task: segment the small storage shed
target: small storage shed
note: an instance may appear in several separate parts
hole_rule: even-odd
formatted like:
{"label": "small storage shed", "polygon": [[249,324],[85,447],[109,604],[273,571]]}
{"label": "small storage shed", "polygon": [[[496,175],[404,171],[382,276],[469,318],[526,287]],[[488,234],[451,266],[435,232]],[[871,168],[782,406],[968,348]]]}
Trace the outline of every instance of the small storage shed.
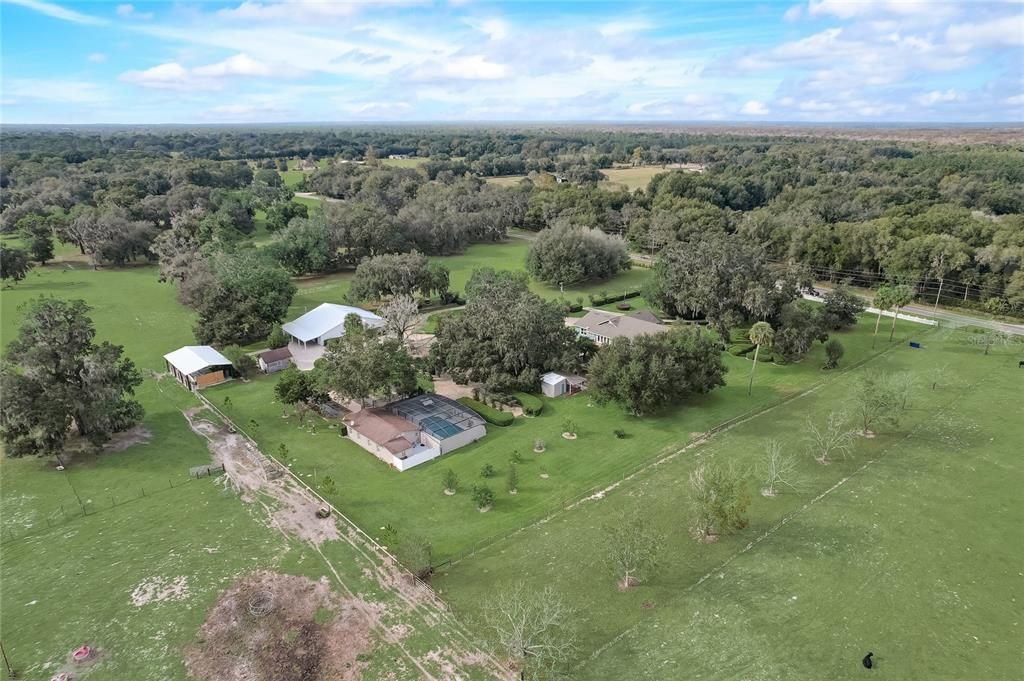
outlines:
{"label": "small storage shed", "polygon": [[209,346],[185,346],[164,356],[167,368],[179,382],[190,390],[202,388],[229,380],[235,376],[235,371],[231,362],[215,349]]}
{"label": "small storage shed", "polygon": [[566,394],[572,394],[580,391],[585,388],[585,379],[581,376],[570,374],[562,374],[555,372],[548,372],[542,376],[542,392],[545,396],[552,397],[557,397]]}
{"label": "small storage shed", "polygon": [[259,354],[257,358],[257,362],[260,369],[265,373],[273,373],[287,368],[291,364],[292,354],[288,347],[274,349],[265,351]]}

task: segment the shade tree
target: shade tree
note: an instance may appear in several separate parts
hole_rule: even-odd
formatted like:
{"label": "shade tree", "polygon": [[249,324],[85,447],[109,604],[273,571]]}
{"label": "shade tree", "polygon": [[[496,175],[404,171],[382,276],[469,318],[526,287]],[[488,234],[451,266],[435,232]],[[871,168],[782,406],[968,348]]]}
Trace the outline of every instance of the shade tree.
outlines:
{"label": "shade tree", "polygon": [[657,565],[658,557],[666,537],[651,525],[650,521],[639,513],[633,513],[603,527],[603,540],[605,553],[617,579],[620,589],[626,589],[643,581]]}

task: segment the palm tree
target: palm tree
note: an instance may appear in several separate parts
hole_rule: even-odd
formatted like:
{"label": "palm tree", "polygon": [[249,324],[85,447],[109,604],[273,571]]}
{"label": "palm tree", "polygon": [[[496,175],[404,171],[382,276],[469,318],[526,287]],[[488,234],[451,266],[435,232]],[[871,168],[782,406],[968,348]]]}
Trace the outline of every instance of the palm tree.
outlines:
{"label": "palm tree", "polygon": [[755,345],[755,353],[748,388],[748,397],[752,392],[752,384],[758,358],[759,350],[762,345],[771,346],[773,342],[775,333],[771,326],[766,322],[757,322],[751,328],[749,334],[750,342]]}
{"label": "palm tree", "polygon": [[889,339],[890,344],[893,338],[896,322],[900,309],[909,303],[913,300],[913,290],[907,285],[902,284],[893,287],[891,297],[890,303],[895,311]]}
{"label": "palm tree", "polygon": [[872,342],[872,349],[875,349],[875,343],[880,323],[882,312],[889,309],[893,306],[894,288],[887,285],[883,285],[879,287],[873,300],[873,305],[878,311]]}

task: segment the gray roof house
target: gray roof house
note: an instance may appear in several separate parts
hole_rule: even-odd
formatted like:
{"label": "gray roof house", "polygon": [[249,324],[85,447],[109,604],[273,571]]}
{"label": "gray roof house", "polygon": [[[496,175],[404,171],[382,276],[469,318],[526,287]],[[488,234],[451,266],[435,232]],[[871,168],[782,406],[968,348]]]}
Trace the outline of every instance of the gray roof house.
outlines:
{"label": "gray roof house", "polygon": [[584,317],[573,319],[571,323],[579,335],[590,339],[599,345],[609,344],[613,339],[620,337],[633,338],[643,335],[661,333],[669,330],[668,326],[658,323],[654,323],[633,316],[595,310],[591,310]]}

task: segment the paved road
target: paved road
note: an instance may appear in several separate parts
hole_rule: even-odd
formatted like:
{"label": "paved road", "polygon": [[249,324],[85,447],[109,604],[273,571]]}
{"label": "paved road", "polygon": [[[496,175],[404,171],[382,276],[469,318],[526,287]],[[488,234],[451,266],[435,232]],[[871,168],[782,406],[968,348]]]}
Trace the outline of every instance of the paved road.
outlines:
{"label": "paved road", "polygon": [[[917,304],[910,304],[900,310],[911,315],[934,319],[952,326],[964,326],[968,325],[997,330],[1016,335],[1024,335],[1024,325],[1015,324],[972,316],[968,314],[941,309],[933,310],[930,306]],[[815,284],[816,289],[823,292],[831,289],[827,286]]]}

